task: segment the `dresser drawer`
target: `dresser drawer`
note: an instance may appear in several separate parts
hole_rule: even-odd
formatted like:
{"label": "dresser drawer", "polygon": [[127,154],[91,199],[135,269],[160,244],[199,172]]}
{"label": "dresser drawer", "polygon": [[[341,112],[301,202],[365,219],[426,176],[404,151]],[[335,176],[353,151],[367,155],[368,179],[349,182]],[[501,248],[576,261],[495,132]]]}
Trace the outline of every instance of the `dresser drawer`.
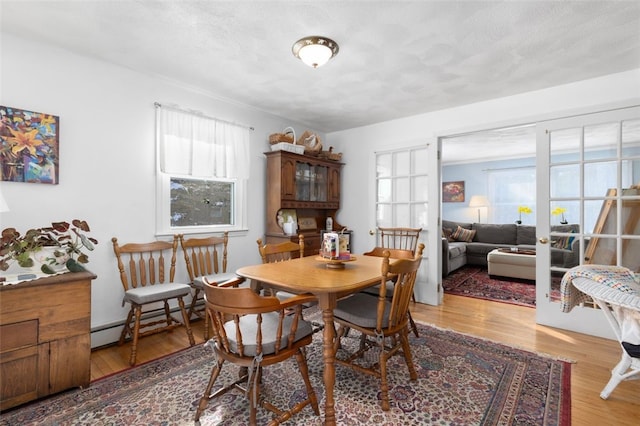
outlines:
{"label": "dresser drawer", "polygon": [[15,323],[0,325],[0,336],[3,336],[0,340],[0,352],[5,352],[29,346],[38,345],[38,320],[34,319]]}

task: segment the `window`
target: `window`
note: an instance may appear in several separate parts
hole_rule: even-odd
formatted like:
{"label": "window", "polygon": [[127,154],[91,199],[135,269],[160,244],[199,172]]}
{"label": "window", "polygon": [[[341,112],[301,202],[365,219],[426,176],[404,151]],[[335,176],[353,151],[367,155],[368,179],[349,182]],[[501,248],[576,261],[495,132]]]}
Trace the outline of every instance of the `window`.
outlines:
{"label": "window", "polygon": [[[536,199],[536,172],[534,167],[524,167],[522,168],[510,168],[491,170],[488,171],[488,184],[489,192],[488,196],[491,206],[491,217],[489,223],[513,223],[517,220],[521,220],[524,225],[535,225],[536,219],[535,213]],[[532,214],[519,214],[519,206],[525,206],[532,209]]]}
{"label": "window", "polygon": [[157,111],[157,172],[158,178],[157,203],[157,234],[162,235],[178,233],[202,233],[239,230],[246,229],[246,185],[249,167],[249,129],[237,125],[191,113],[158,106]]}

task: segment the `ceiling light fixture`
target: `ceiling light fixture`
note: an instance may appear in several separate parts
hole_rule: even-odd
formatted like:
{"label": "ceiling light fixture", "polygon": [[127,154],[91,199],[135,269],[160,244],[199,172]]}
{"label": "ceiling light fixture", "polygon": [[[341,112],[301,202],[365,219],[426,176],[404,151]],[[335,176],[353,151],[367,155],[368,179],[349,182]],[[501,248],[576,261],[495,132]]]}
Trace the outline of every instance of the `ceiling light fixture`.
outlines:
{"label": "ceiling light fixture", "polygon": [[316,68],[325,64],[338,53],[339,47],[336,42],[328,38],[320,36],[308,36],[297,41],[292,47],[292,51],[295,56],[311,67]]}

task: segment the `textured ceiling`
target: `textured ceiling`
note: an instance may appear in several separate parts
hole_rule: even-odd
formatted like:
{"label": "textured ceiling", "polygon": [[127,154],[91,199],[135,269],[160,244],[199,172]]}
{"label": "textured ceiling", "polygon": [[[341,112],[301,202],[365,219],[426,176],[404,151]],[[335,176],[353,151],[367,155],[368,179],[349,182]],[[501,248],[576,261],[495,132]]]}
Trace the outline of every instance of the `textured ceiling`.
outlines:
{"label": "textured ceiling", "polygon": [[[330,132],[529,91],[640,67],[640,2],[634,1],[465,1],[385,1],[312,1],[111,1],[16,1],[0,0],[1,31],[53,45],[193,86],[222,98],[297,121],[319,131]],[[337,40],[341,51],[330,63],[318,69],[309,68],[291,54],[291,46],[300,37],[318,34]]]}

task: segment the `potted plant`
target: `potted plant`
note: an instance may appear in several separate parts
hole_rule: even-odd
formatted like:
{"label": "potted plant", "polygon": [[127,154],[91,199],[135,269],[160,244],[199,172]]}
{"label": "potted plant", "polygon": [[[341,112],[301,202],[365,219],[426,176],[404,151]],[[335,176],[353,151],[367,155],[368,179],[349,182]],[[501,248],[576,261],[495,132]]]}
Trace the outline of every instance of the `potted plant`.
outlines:
{"label": "potted plant", "polygon": [[53,222],[51,227],[38,228],[28,230],[23,236],[14,228],[7,228],[2,231],[0,243],[0,270],[7,271],[12,264],[16,264],[21,268],[29,269],[34,267],[37,263],[41,264],[40,271],[46,274],[51,274],[59,272],[65,268],[72,272],[85,271],[84,265],[90,261],[86,251],[94,251],[94,246],[99,241],[85,234],[91,231],[87,222],[76,219],[71,222]]}
{"label": "potted plant", "polygon": [[515,223],[519,225],[522,224],[522,214],[528,214],[532,213],[532,209],[530,207],[526,206],[520,206],[518,207],[519,219]]}

